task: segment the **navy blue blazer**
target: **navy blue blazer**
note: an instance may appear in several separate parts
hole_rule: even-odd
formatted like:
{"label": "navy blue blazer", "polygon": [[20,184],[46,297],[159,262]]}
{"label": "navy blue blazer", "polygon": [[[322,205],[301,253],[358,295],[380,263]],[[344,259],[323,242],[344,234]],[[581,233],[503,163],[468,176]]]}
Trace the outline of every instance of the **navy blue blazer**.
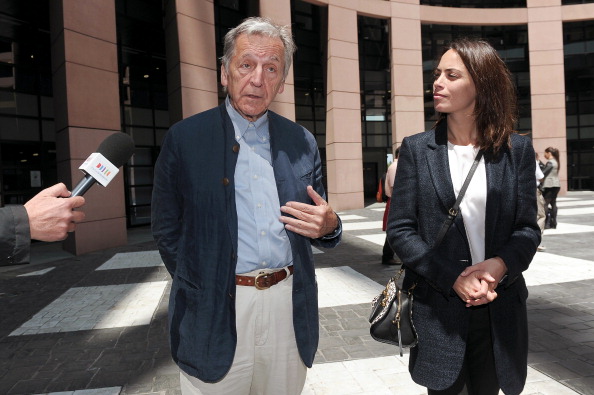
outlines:
{"label": "navy blue blazer", "polygon": [[[405,138],[400,148],[398,165],[391,202],[387,230],[388,242],[407,267],[404,286],[410,286],[415,279],[418,283],[414,291],[413,321],[418,333],[419,345],[411,350],[409,368],[414,382],[432,389],[442,390],[450,387],[459,374],[464,357],[470,310],[451,288],[459,275],[472,260],[462,217],[458,216],[439,247],[432,250],[433,243],[455,199],[449,168],[446,124],[436,129]],[[520,394],[526,379],[528,342],[526,301],[528,293],[522,273],[527,269],[540,242],[540,230],[537,224],[536,194],[534,181],[535,165],[535,153],[528,138],[515,134],[511,136],[511,148],[504,147],[496,158],[487,153],[485,157],[487,188],[485,235],[485,258],[500,256],[508,266],[508,278],[496,289],[498,296],[490,305],[492,331],[497,373],[501,387],[506,394]]]}
{"label": "navy blue blazer", "polygon": [[[156,163],[152,201],[152,231],[162,258],[173,280],[169,303],[170,345],[173,359],[183,371],[205,382],[216,382],[223,378],[231,367],[237,342],[235,316],[236,274],[238,234],[235,201],[234,174],[240,145],[235,140],[234,128],[223,103],[218,107],[190,117],[172,126],[166,136]],[[325,199],[320,158],[314,136],[304,128],[289,120],[269,111],[269,125],[272,162],[280,203],[295,201],[313,204],[305,188],[310,184]],[[296,340],[302,360],[308,366],[312,365],[318,342],[318,316],[317,289],[311,244],[323,247],[335,247],[342,236],[312,240],[287,230],[292,250],[294,268],[293,289],[293,315]]]}

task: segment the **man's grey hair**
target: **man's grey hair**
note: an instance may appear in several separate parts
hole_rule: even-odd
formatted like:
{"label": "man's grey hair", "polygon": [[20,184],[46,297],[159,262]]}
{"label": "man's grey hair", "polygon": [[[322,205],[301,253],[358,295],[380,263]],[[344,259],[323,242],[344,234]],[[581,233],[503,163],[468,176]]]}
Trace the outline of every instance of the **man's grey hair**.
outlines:
{"label": "man's grey hair", "polygon": [[251,17],[246,19],[239,25],[229,31],[224,38],[224,53],[220,60],[229,74],[229,65],[235,51],[236,41],[241,34],[256,35],[260,35],[280,39],[284,46],[284,60],[283,81],[287,77],[292,61],[293,55],[296,49],[291,33],[290,27],[278,25],[267,18],[259,17]]}

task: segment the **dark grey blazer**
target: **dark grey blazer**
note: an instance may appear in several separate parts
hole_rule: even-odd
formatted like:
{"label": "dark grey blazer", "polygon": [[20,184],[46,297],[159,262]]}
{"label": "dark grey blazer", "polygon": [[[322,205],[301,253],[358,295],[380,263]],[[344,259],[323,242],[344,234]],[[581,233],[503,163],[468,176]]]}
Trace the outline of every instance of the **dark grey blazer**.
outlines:
{"label": "dark grey blazer", "polygon": [[[152,201],[152,231],[164,263],[173,278],[169,302],[170,345],[173,359],[183,371],[205,382],[215,382],[223,378],[231,366],[236,346],[235,299],[236,292],[235,277],[238,236],[234,173],[240,147],[235,138],[234,128],[223,103],[219,107],[190,117],[172,126],[167,134],[156,164]],[[315,139],[304,127],[269,111],[269,125],[272,162],[280,204],[297,201],[313,204],[306,191],[307,185],[311,185],[325,199],[321,163]],[[291,244],[294,268],[293,287],[293,317],[296,340],[300,355],[306,366],[312,365],[318,342],[318,320],[317,289],[311,244],[323,247],[334,247],[340,240],[341,234],[314,240],[286,231]]]}
{"label": "dark grey blazer", "polygon": [[[419,278],[414,294],[413,321],[418,333],[419,345],[411,350],[409,368],[414,382],[432,389],[442,390],[451,386],[461,370],[464,356],[470,311],[452,289],[455,280],[470,262],[470,251],[461,215],[457,218],[438,248],[432,252],[432,245],[455,199],[449,168],[447,148],[447,132],[445,126],[405,138],[402,142],[390,209],[387,231],[388,239],[392,247],[408,268],[404,286]],[[487,184],[485,255],[487,259],[496,256],[502,257],[508,268],[508,278],[497,288],[498,298],[490,304],[493,339],[497,373],[501,387],[506,394],[520,393],[524,385],[527,371],[527,357],[528,343],[526,301],[528,294],[522,272],[527,269],[540,242],[540,231],[536,222],[537,214],[536,195],[534,191],[535,154],[529,138],[514,134],[511,139],[512,149],[504,148],[496,158],[487,153],[485,157]]]}

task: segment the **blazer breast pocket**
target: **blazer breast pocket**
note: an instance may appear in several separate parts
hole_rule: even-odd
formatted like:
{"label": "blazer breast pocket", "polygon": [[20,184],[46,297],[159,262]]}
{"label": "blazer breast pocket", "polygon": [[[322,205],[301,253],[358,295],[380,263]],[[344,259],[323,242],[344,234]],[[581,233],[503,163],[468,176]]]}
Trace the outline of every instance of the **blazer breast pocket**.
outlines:
{"label": "blazer breast pocket", "polygon": [[301,181],[306,185],[312,185],[313,183],[313,170],[312,170],[301,176],[300,177],[300,181]]}

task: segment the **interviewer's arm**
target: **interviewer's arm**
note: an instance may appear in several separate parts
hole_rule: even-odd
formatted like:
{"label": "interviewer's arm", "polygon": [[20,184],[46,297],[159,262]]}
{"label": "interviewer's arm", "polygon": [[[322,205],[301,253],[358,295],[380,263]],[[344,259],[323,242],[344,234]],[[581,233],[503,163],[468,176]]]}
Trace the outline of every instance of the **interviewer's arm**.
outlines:
{"label": "interviewer's arm", "polygon": [[28,217],[25,208],[22,206],[13,205],[0,208],[0,265],[4,265],[21,264],[29,262],[30,240],[30,233]]}
{"label": "interviewer's arm", "polygon": [[76,223],[84,220],[85,214],[81,211],[74,211],[74,209],[82,206],[85,202],[83,197],[66,198],[71,194],[63,183],[59,183],[43,190],[23,205],[6,206],[0,210],[0,264],[20,264],[29,262],[30,239],[52,242],[65,239],[68,233],[75,230]]}

